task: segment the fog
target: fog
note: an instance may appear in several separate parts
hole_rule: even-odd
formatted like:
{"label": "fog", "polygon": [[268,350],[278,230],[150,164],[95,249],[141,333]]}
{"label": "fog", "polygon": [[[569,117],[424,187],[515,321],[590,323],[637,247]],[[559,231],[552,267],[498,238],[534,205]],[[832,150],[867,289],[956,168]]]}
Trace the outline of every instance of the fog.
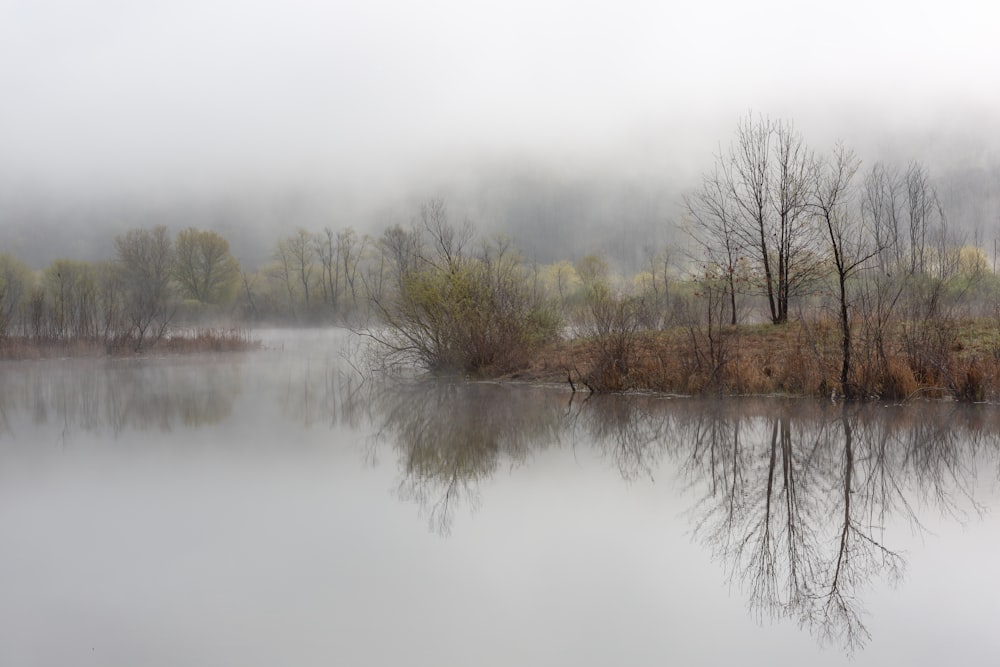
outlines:
{"label": "fog", "polygon": [[483,230],[507,232],[547,256],[564,247],[568,258],[603,248],[629,261],[643,246],[671,239],[681,194],[696,183],[741,116],[751,111],[791,119],[818,150],[842,139],[868,163],[881,159],[926,161],[959,225],[990,229],[1000,212],[996,191],[1000,161],[1000,76],[992,67],[1000,58],[986,2],[917,2],[864,3],[854,0],[808,9],[795,2],[465,2],[438,0],[424,3],[212,0],[142,3],[114,0],[8,0],[0,5],[0,243],[37,266],[62,255],[91,259],[110,253],[110,237],[128,227],[153,223],[214,228],[228,235],[242,262],[262,261],[276,237],[296,228],[347,227],[376,232],[389,223],[407,220],[421,200],[440,195]]}

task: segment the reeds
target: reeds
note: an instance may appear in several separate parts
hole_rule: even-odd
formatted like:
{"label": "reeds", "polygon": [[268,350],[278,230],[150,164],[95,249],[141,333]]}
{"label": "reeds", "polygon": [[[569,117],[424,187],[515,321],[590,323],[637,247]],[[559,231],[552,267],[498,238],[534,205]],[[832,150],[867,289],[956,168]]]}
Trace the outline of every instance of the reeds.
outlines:
{"label": "reeds", "polygon": [[[107,356],[136,355],[134,343],[127,335],[107,340],[100,338],[44,338],[24,336],[0,337],[0,359],[13,360],[68,357]],[[244,328],[197,328],[188,330],[179,330],[162,337],[152,345],[143,346],[143,352],[186,354],[230,352],[260,348],[260,342],[254,339],[251,330]]]}

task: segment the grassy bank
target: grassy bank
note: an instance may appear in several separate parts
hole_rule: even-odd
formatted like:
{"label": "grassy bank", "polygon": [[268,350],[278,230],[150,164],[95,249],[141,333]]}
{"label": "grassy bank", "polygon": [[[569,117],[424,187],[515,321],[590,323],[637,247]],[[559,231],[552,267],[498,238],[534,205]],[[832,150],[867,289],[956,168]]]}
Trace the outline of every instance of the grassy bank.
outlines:
{"label": "grassy bank", "polygon": [[[809,323],[793,322],[781,326],[753,325],[723,327],[714,331],[693,327],[678,327],[660,332],[635,332],[627,341],[590,338],[561,341],[542,348],[526,367],[505,377],[574,383],[577,389],[600,392],[632,390],[690,394],[706,393],[736,395],[775,393],[826,397],[842,393],[838,379],[842,360],[838,324],[832,320]],[[855,344],[851,383],[856,396],[863,399],[903,400],[917,396],[971,401],[1000,400],[1000,328],[995,320],[969,320],[928,325],[902,322],[883,332],[878,341],[861,337]]]}

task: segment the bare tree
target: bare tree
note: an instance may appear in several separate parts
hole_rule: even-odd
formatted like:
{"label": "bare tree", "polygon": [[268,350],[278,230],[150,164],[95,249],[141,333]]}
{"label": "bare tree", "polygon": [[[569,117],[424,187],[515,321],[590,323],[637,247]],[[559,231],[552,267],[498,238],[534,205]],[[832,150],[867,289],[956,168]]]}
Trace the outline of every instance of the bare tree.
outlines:
{"label": "bare tree", "polygon": [[311,291],[313,287],[313,273],[315,266],[316,251],[313,235],[305,229],[299,228],[294,235],[280,240],[276,245],[272,256],[276,264],[271,270],[271,275],[282,282],[289,299],[289,307],[294,315],[301,300],[302,309],[308,314],[311,306]]}
{"label": "bare tree", "polygon": [[881,249],[877,256],[879,275],[891,275],[902,262],[902,231],[900,227],[903,201],[902,190],[903,182],[898,170],[878,161],[867,174],[864,181],[861,214],[867,227],[873,235],[875,246]]}
{"label": "bare tree", "polygon": [[324,303],[329,304],[333,313],[337,313],[340,288],[339,283],[340,274],[339,267],[339,256],[334,242],[335,233],[330,227],[326,227],[322,234],[317,234],[314,238],[316,254],[320,261],[321,273],[320,285],[322,290]]}
{"label": "bare tree", "polygon": [[777,239],[776,248],[778,276],[778,296],[777,301],[779,322],[787,322],[789,298],[807,288],[821,274],[821,266],[815,251],[815,228],[810,223],[808,212],[815,174],[815,160],[812,152],[805,145],[800,134],[789,121],[775,121],[773,127],[775,152],[772,194],[772,205],[777,225],[771,236]]}
{"label": "bare tree", "polygon": [[259,319],[260,315],[257,307],[253,291],[257,278],[257,274],[249,274],[245,271],[241,271],[240,276],[246,301],[246,305],[249,310],[250,315],[255,319]]}
{"label": "bare tree", "polygon": [[[760,268],[771,321],[776,324],[787,322],[789,298],[805,290],[820,273],[820,264],[814,250],[815,238],[807,213],[812,177],[814,173],[812,152],[805,146],[801,136],[791,123],[747,115],[738,125],[735,139],[727,154],[717,156],[715,173],[706,179],[706,188],[710,191],[717,187],[726,190],[726,217],[734,213],[733,230],[740,245],[755,256]],[[719,181],[720,186],[714,186],[711,181]]]}
{"label": "bare tree", "polygon": [[909,274],[927,274],[927,246],[935,212],[940,211],[936,193],[930,183],[927,169],[919,163],[914,162],[909,165],[905,175],[906,199],[906,209],[908,221],[909,241]]}
{"label": "bare tree", "polygon": [[473,237],[473,230],[470,220],[465,220],[461,226],[454,226],[450,221],[444,200],[440,198],[434,198],[421,206],[419,216],[421,225],[427,234],[434,251],[431,255],[420,255],[424,262],[442,261],[450,269],[456,268],[463,256],[466,247]]}
{"label": "bare tree", "polygon": [[872,245],[872,236],[862,225],[864,218],[855,215],[851,200],[853,195],[851,182],[860,164],[856,156],[842,145],[837,145],[831,158],[818,164],[812,197],[812,205],[823,227],[836,274],[842,342],[842,361],[840,377],[841,392],[852,398],[856,392],[850,382],[852,340],[850,306],[848,298],[848,281],[866,262],[879,254],[881,248]]}
{"label": "bare tree", "polygon": [[281,241],[276,245],[272,256],[276,264],[268,268],[268,275],[273,279],[281,282],[285,289],[288,299],[288,307],[293,317],[295,316],[297,300],[295,290],[294,269],[292,252],[285,241]]}
{"label": "bare tree", "polygon": [[422,256],[422,241],[420,233],[415,229],[404,229],[399,225],[395,225],[385,230],[378,243],[382,256],[387,257],[391,266],[392,276],[396,288],[399,289],[402,285],[404,277],[416,269],[418,258]]}
{"label": "bare tree", "polygon": [[762,270],[766,297],[768,301],[771,321],[775,323],[783,322],[780,305],[775,296],[783,291],[775,284],[774,253],[777,237],[772,231],[772,217],[770,212],[771,192],[771,157],[772,125],[769,119],[759,118],[755,120],[749,115],[738,124],[735,143],[730,146],[728,157],[725,161],[720,153],[716,160],[724,179],[725,186],[736,208],[737,214],[735,230],[745,246],[756,254]]}
{"label": "bare tree", "polygon": [[351,294],[352,306],[357,307],[357,280],[359,263],[368,241],[367,237],[360,238],[353,228],[349,227],[337,233],[337,265],[342,268],[345,283]]}
{"label": "bare tree", "polygon": [[147,339],[157,340],[165,333],[173,314],[173,308],[170,281],[174,260],[174,248],[165,226],[161,225],[148,229],[133,229],[115,238],[117,258],[125,287],[124,314],[131,326],[128,334],[135,349],[139,350]]}
{"label": "bare tree", "polygon": [[47,293],[46,301],[49,306],[50,333],[57,338],[91,340],[96,338],[98,333],[98,293],[95,267],[89,263],[66,259],[60,259],[52,263],[43,273],[43,286]]}
{"label": "bare tree", "polygon": [[862,226],[871,236],[875,248],[877,266],[860,282],[858,295],[863,334],[866,344],[863,349],[866,354],[875,356],[865,366],[871,375],[861,383],[867,386],[882,383],[877,378],[886,378],[889,364],[885,336],[888,327],[911,274],[907,270],[906,230],[903,225],[905,192],[903,178],[897,168],[877,161],[864,178],[861,208]]}
{"label": "bare tree", "polygon": [[685,208],[694,226],[688,230],[704,254],[704,270],[707,275],[722,279],[725,285],[730,308],[730,324],[737,325],[737,265],[745,248],[737,233],[738,213],[731,189],[725,179],[717,162],[714,173],[704,176],[701,189],[693,195],[685,195],[684,200]]}
{"label": "bare tree", "polygon": [[314,256],[314,248],[311,242],[312,235],[307,230],[300,228],[295,234],[284,241],[293,262],[293,267],[302,287],[305,306],[308,310],[310,304],[310,290]]}

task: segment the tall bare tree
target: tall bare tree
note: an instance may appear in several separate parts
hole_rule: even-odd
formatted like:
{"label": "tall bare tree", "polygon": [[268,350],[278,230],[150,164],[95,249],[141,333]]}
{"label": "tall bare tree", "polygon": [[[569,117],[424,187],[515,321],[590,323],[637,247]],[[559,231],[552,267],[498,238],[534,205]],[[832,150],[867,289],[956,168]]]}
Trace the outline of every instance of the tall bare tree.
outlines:
{"label": "tall bare tree", "polygon": [[[294,235],[279,240],[275,246],[272,256],[276,264],[271,268],[270,275],[281,282],[288,297],[288,307],[294,317],[301,317],[303,311],[308,315],[311,305],[311,290],[313,286],[313,274],[317,252],[314,235],[300,227]],[[297,306],[301,296],[302,310]]]}
{"label": "tall bare tree", "polygon": [[771,321],[777,325],[788,320],[790,298],[806,289],[820,274],[820,265],[815,249],[815,230],[810,224],[807,212],[814,173],[812,152],[806,147],[800,134],[790,122],[749,115],[738,124],[735,138],[728,151],[716,156],[716,168],[712,176],[706,177],[704,187],[710,191],[716,188],[724,189],[726,206],[713,214],[708,211],[710,217],[724,211],[726,216],[733,214],[733,231],[740,245],[753,255],[758,263]]}
{"label": "tall bare tree", "polygon": [[339,260],[336,244],[334,243],[335,233],[330,227],[325,227],[323,233],[314,236],[314,242],[316,254],[320,261],[321,275],[320,283],[322,291],[324,303],[329,304],[332,312],[336,314],[338,307],[338,302],[340,290],[339,281],[340,276],[339,263],[335,265]]}
{"label": "tall bare tree", "polygon": [[870,260],[881,253],[877,238],[864,224],[865,218],[856,214],[853,200],[852,180],[861,164],[854,153],[839,144],[834,150],[831,157],[818,163],[812,198],[812,206],[821,223],[836,275],[842,343],[842,358],[840,384],[842,393],[850,397],[855,394],[850,379],[852,356],[852,336],[850,306],[848,295],[849,279]]}
{"label": "tall bare tree", "polygon": [[772,230],[772,237],[776,239],[775,249],[778,274],[777,290],[778,322],[787,322],[789,297],[806,288],[818,277],[821,268],[815,251],[815,230],[807,215],[815,174],[815,159],[811,150],[806,147],[801,135],[790,122],[781,120],[773,122],[772,129],[774,136],[774,169],[772,173],[772,205],[777,229]]}
{"label": "tall bare tree", "polygon": [[359,263],[368,241],[367,237],[359,238],[357,233],[353,228],[349,227],[337,233],[337,265],[342,267],[345,282],[351,294],[352,305],[357,307],[357,280]]}
{"label": "tall bare tree", "polygon": [[724,282],[730,307],[730,324],[737,325],[737,267],[744,249],[743,242],[737,234],[738,214],[732,191],[717,163],[714,172],[704,176],[701,189],[695,193],[684,197],[685,208],[694,226],[689,231],[704,254],[706,273],[720,279]]}
{"label": "tall bare tree", "polygon": [[98,293],[95,267],[89,263],[66,259],[55,260],[42,274],[42,283],[47,294],[46,302],[49,306],[50,333],[59,339],[96,339],[98,332]]}
{"label": "tall bare tree", "polygon": [[115,238],[115,247],[125,289],[124,314],[130,325],[129,337],[136,351],[151,337],[155,342],[166,331],[173,313],[172,295],[170,282],[174,261],[174,247],[166,227],[160,225],[149,229],[132,229]]}
{"label": "tall bare tree", "polygon": [[882,162],[876,162],[864,179],[861,213],[869,230],[873,236],[876,246],[882,249],[877,256],[879,274],[888,275],[895,271],[902,262],[903,234],[901,227],[903,199],[903,181],[897,169]]}
{"label": "tall bare tree", "polygon": [[927,273],[928,248],[929,236],[933,230],[934,217],[940,210],[936,192],[931,184],[926,167],[914,161],[908,167],[905,175],[906,209],[908,225],[910,254],[909,273],[923,275]]}

